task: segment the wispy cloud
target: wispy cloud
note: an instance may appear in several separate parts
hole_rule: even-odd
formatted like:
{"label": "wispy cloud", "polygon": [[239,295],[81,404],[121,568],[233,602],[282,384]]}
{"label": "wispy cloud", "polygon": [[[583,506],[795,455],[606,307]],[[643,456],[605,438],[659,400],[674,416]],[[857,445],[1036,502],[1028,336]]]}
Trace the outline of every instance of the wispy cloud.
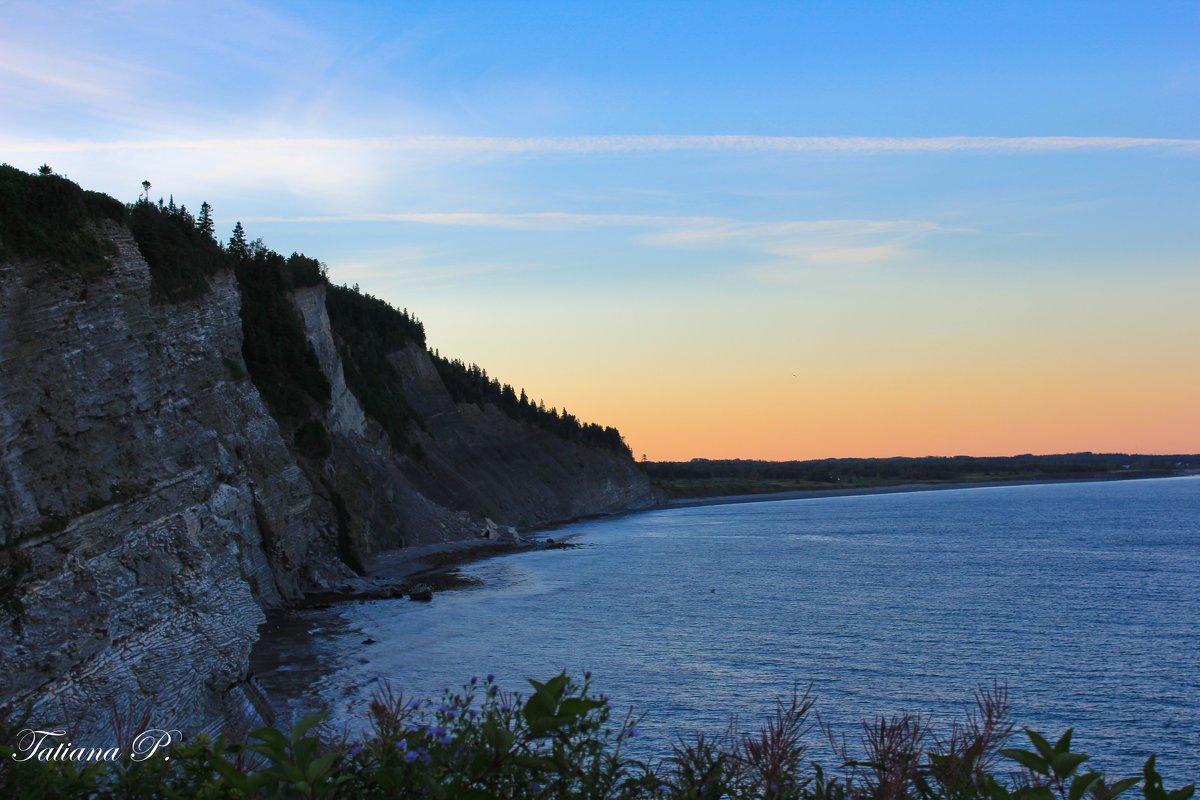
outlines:
{"label": "wispy cloud", "polygon": [[407,285],[420,284],[452,284],[486,275],[526,271],[526,266],[495,262],[460,262],[446,263],[446,259],[433,249],[417,247],[392,247],[377,251],[365,256],[337,260],[329,265],[331,278],[338,283],[400,281]]}
{"label": "wispy cloud", "polygon": [[578,230],[595,227],[622,227],[659,229],[642,237],[641,241],[652,244],[676,246],[700,246],[739,240],[785,239],[797,236],[824,235],[916,235],[946,229],[935,222],[915,220],[827,219],[783,220],[741,220],[718,216],[587,213],[552,211],[531,212],[413,212],[249,217],[242,221],[249,223],[331,224],[355,222],[383,222],[528,230]]}
{"label": "wispy cloud", "polygon": [[[814,267],[843,268],[893,262],[912,254],[912,245],[929,234],[965,231],[922,220],[828,219],[779,220],[742,220],[716,216],[580,213],[543,211],[518,213],[452,212],[383,213],[305,216],[269,216],[246,218],[247,223],[337,224],[370,222],[547,232],[554,231],[579,231],[594,228],[628,228],[640,231],[631,238],[639,244],[657,247],[684,248],[719,247],[741,252],[744,258],[757,264],[746,273],[766,281],[792,280]],[[375,261],[376,267],[394,273],[405,259],[383,258]],[[427,276],[452,277],[438,269],[433,269]],[[487,265],[486,269],[472,270],[470,274],[493,271],[496,265]],[[425,273],[423,267],[413,277],[420,280]]]}
{"label": "wispy cloud", "polygon": [[904,137],[823,137],[724,135],[625,135],[617,136],[527,137],[439,136],[365,137],[291,137],[164,139],[104,141],[0,141],[0,147],[13,152],[63,153],[113,151],[134,151],[287,150],[294,151],[339,149],[476,154],[576,154],[679,151],[770,152],[924,153],[961,152],[1028,153],[1076,151],[1110,151],[1148,149],[1200,154],[1200,139],[1175,138],[1088,136],[1039,136],[1017,137],[979,136]]}
{"label": "wispy cloud", "polygon": [[263,216],[246,218],[246,222],[269,223],[330,224],[352,222],[385,222],[451,226],[478,227],[525,230],[557,230],[580,229],[599,226],[646,227],[687,224],[692,225],[722,224],[728,221],[716,217],[621,214],[609,214],[542,211],[510,213],[476,212],[412,212],[285,216]]}

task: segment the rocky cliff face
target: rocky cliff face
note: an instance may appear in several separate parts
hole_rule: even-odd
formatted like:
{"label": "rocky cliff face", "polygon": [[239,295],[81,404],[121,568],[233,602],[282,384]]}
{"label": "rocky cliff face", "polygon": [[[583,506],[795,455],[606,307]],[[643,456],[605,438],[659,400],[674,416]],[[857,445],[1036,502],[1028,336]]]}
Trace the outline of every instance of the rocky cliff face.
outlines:
{"label": "rocky cliff face", "polygon": [[524,527],[595,514],[611,513],[653,503],[647,481],[630,457],[613,451],[566,441],[548,432],[514,420],[492,405],[454,404],[424,349],[412,344],[390,356],[390,361],[400,375],[407,402],[419,414],[423,424],[416,438],[426,457],[410,466],[406,474],[427,496],[447,506],[476,510],[502,524]]}
{"label": "rocky cliff face", "polygon": [[379,549],[478,536],[487,520],[523,526],[650,505],[649,485],[628,456],[563,440],[488,406],[454,403],[422,347],[411,345],[389,355],[413,412],[416,453],[400,453],[347,387],[321,284],[296,291],[290,297],[332,393],[320,415],[331,440],[327,456],[300,455],[286,426],[274,419],[245,370],[239,288],[229,271],[209,278],[210,290],[200,298],[169,304],[152,300],[149,269],[127,229],[104,221],[100,233],[116,247],[102,275],[85,278],[27,258],[0,263],[0,560],[5,602],[0,608],[0,702],[32,703],[35,720],[49,724],[91,716],[92,725],[106,726],[112,704],[127,715],[144,707],[162,727],[211,728],[252,706],[253,690],[244,683],[248,655],[265,612],[349,577],[364,557]]}

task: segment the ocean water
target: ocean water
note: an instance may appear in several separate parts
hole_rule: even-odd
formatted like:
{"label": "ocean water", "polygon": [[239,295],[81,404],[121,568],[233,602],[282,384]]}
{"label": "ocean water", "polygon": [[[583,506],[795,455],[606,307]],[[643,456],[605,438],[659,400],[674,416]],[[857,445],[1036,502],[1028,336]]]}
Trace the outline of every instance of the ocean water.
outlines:
{"label": "ocean water", "polygon": [[[296,709],[328,708],[337,724],[356,725],[381,678],[407,693],[433,697],[475,674],[495,673],[505,688],[523,689],[525,678],[588,670],[616,705],[646,713],[639,745],[645,754],[665,754],[676,737],[699,731],[720,734],[733,714],[753,726],[796,684],[811,685],[822,718],[853,739],[863,718],[919,711],[938,729],[961,716],[977,686],[1007,684],[1017,723],[1056,736],[1074,725],[1076,748],[1091,754],[1097,767],[1132,774],[1153,751],[1168,779],[1200,779],[1200,476],[1161,480],[1023,486],[801,500],[660,510],[574,525],[553,533],[579,544],[574,549],[528,552],[469,565],[462,570],[479,585],[438,595],[429,605],[398,600],[352,603],[295,617],[281,664],[258,666],[267,688],[291,694]],[[831,764],[833,758],[814,737],[815,756]]]}

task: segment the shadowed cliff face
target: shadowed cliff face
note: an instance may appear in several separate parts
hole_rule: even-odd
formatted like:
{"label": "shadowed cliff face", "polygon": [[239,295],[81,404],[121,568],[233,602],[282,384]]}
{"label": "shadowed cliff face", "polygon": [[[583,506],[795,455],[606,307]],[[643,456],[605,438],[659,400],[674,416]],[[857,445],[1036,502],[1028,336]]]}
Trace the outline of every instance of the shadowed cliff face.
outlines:
{"label": "shadowed cliff face", "polygon": [[647,480],[629,456],[563,439],[532,425],[512,419],[491,405],[455,404],[423,347],[411,342],[388,356],[412,419],[408,435],[417,447],[402,453],[389,446],[384,430],[365,413],[343,378],[336,337],[325,308],[325,287],[317,286],[297,290],[292,297],[316,356],[331,381],[331,401],[323,420],[332,437],[332,452],[313,479],[341,498],[352,535],[353,554],[361,559],[375,550],[477,536],[488,520],[518,527],[530,527],[589,515],[611,513],[651,505],[654,500]]}
{"label": "shadowed cliff face", "polygon": [[30,703],[38,723],[59,724],[86,716],[97,733],[110,724],[109,707],[151,709],[160,727],[215,730],[228,717],[253,712],[253,688],[246,684],[247,658],[264,611],[347,579],[367,555],[385,548],[477,537],[490,519],[525,526],[645,506],[653,502],[648,483],[629,457],[558,438],[486,405],[454,404],[423,348],[413,343],[389,356],[414,415],[408,434],[418,447],[399,453],[346,384],[322,284],[294,291],[289,298],[331,389],[330,402],[316,412],[331,438],[327,453],[299,452],[292,420],[274,418],[245,370],[240,289],[229,270],[208,277],[209,290],[198,298],[168,304],[152,300],[150,271],[129,231],[114,222],[101,222],[100,235],[116,248],[103,273],[84,276],[29,258],[0,262],[0,580],[0,667],[4,673],[0,702]]}
{"label": "shadowed cliff face", "polygon": [[511,418],[492,405],[454,404],[424,349],[413,344],[389,356],[401,379],[407,401],[422,419],[422,429],[415,437],[426,457],[411,465],[407,475],[430,497],[450,507],[476,510],[501,523],[520,527],[647,506],[654,501],[647,481],[630,456],[561,439],[549,432]]}

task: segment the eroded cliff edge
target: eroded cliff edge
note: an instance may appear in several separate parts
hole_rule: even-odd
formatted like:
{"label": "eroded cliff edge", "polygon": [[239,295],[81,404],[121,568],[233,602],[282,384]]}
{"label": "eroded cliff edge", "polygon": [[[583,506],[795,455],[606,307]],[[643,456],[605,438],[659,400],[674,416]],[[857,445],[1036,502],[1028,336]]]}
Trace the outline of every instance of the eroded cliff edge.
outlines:
{"label": "eroded cliff edge", "polygon": [[[339,305],[342,331],[330,319],[328,293],[344,292],[321,279],[288,277],[289,262],[272,253],[239,253],[238,268],[211,267],[185,291],[163,290],[163,252],[134,237],[118,209],[79,222],[104,254],[83,270],[69,256],[33,257],[6,242],[0,262],[0,614],[0,701],[32,705],[33,719],[50,724],[83,720],[100,729],[110,723],[112,706],[127,716],[146,710],[167,727],[216,730],[228,718],[253,712],[253,691],[245,682],[248,655],[266,611],[348,579],[365,557],[382,548],[477,537],[486,522],[526,526],[647,506],[654,501],[648,483],[627,452],[555,433],[483,397],[466,403],[460,386],[448,386],[420,337],[375,337],[384,346],[386,366],[362,358],[364,333]],[[317,398],[290,399],[253,365],[263,356],[247,343],[248,309],[254,269],[279,271],[271,313],[301,331],[303,356],[328,386]],[[372,324],[386,328],[391,318],[374,300]],[[355,358],[348,385],[343,354]],[[158,259],[155,273],[143,252]]]}

